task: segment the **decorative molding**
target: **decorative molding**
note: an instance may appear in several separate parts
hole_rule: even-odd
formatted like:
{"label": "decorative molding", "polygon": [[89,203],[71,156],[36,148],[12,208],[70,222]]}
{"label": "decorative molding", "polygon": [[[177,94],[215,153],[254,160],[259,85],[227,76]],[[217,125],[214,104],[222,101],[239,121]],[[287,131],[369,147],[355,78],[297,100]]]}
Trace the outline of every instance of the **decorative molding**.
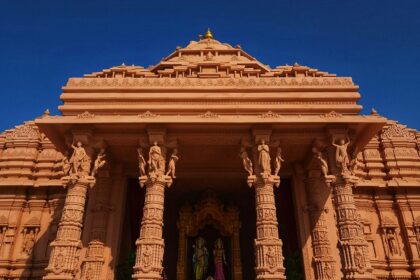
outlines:
{"label": "decorative molding", "polygon": [[387,139],[396,138],[402,138],[415,139],[414,133],[410,132],[406,127],[400,124],[395,124],[386,129],[381,133],[382,138],[389,138]]}
{"label": "decorative molding", "polygon": [[82,119],[91,119],[95,117],[95,115],[87,111],[85,111],[82,113],[77,115],[77,118]]}
{"label": "decorative molding", "polygon": [[149,111],[147,111],[143,113],[138,115],[139,118],[155,118],[160,116],[157,114],[155,114]]}
{"label": "decorative molding", "polygon": [[219,115],[214,113],[210,111],[205,112],[204,114],[200,114],[199,117],[202,118],[219,118]]}
{"label": "decorative molding", "polygon": [[10,140],[15,139],[21,139],[23,138],[28,139],[32,139],[36,140],[40,139],[40,135],[39,131],[35,127],[31,125],[26,124],[24,125],[20,125],[6,133],[6,139]]}
{"label": "decorative molding", "polygon": [[282,116],[282,115],[275,113],[271,111],[269,111],[267,112],[262,114],[257,117],[262,118],[281,118]]}
{"label": "decorative molding", "polygon": [[130,87],[134,88],[139,87],[150,88],[159,87],[178,87],[182,88],[187,87],[236,87],[240,88],[245,87],[259,88],[268,87],[299,87],[303,86],[312,87],[353,87],[355,86],[351,78],[347,77],[307,77],[303,78],[285,77],[281,77],[237,78],[228,77],[224,78],[166,78],[159,78],[154,78],[70,78],[66,86],[76,88],[114,87]]}
{"label": "decorative molding", "polygon": [[331,119],[332,118],[342,118],[343,116],[343,115],[334,111],[332,111],[330,112],[325,114],[321,114],[320,117],[321,118]]}

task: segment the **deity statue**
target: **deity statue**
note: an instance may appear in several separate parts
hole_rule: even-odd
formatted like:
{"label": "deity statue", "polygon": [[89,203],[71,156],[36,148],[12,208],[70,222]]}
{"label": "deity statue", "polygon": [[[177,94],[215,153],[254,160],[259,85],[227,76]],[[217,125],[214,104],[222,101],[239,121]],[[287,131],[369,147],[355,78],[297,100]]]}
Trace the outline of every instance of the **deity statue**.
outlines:
{"label": "deity statue", "polygon": [[224,265],[226,265],[226,260],[224,248],[222,239],[218,238],[215,242],[213,251],[214,263],[215,267],[214,269],[215,273],[214,278],[216,280],[225,280],[224,271]]}
{"label": "deity statue", "polygon": [[88,160],[88,156],[85,150],[82,145],[82,141],[77,141],[76,146],[72,144],[73,152],[71,159],[70,157],[70,162],[72,165],[72,174],[76,174],[82,171],[86,171],[85,164]]}
{"label": "deity statue", "polygon": [[23,252],[27,254],[28,255],[30,255],[32,252],[33,247],[35,243],[35,234],[34,229],[30,229],[29,232],[25,233],[24,239],[23,242]]}
{"label": "deity statue", "polygon": [[203,237],[198,237],[195,242],[194,248],[193,261],[194,276],[194,280],[204,280],[207,273],[208,263],[209,254],[207,249],[205,245],[205,241]]}
{"label": "deity statue", "polygon": [[364,259],[363,254],[360,249],[356,247],[354,253],[354,263],[357,268],[361,269],[365,267]]}
{"label": "deity statue", "polygon": [[166,174],[166,175],[170,175],[172,178],[176,178],[175,175],[176,162],[179,160],[178,154],[178,150],[176,149],[174,149],[170,158],[168,165],[168,170]]}
{"label": "deity statue", "polygon": [[98,170],[102,168],[106,163],[105,157],[106,159],[105,149],[103,148],[101,148],[94,163],[94,165],[92,171],[91,176],[95,176],[97,174]]}
{"label": "deity statue", "polygon": [[399,255],[399,251],[397,241],[395,237],[394,231],[391,229],[387,229],[386,234],[386,238],[389,249],[391,255]]}
{"label": "deity statue", "polygon": [[153,174],[159,175],[163,175],[165,170],[165,161],[162,155],[161,148],[158,146],[157,141],[154,141],[153,146],[150,147],[149,154],[149,159],[148,163],[149,167],[149,172]]}
{"label": "deity statue", "polygon": [[146,165],[146,161],[143,154],[143,150],[140,146],[137,150],[138,156],[138,160],[140,177],[145,176],[146,176],[146,171],[145,169]]}
{"label": "deity statue", "polygon": [[318,161],[319,167],[320,165],[322,175],[325,177],[328,175],[328,165],[326,161],[323,157],[321,152],[315,147],[314,146],[312,150],[314,154],[314,158]]}
{"label": "deity statue", "polygon": [[338,144],[334,143],[336,142],[334,138],[332,143],[336,148],[336,161],[337,167],[339,167],[341,171],[342,174],[350,173],[348,168],[349,164],[348,150],[347,152],[350,141],[350,140],[347,136],[347,143],[344,139],[340,139]]}
{"label": "deity statue", "polygon": [[279,173],[282,165],[282,162],[284,162],[284,159],[282,157],[282,150],[280,146],[277,149],[277,153],[275,159],[275,168],[274,175],[277,176],[278,176]]}
{"label": "deity statue", "polygon": [[64,155],[62,160],[62,164],[63,172],[65,176],[69,175],[70,170],[71,168],[71,164],[69,158],[69,153],[67,150]]}
{"label": "deity statue", "polygon": [[253,174],[253,165],[251,159],[250,159],[246,150],[245,147],[241,147],[240,157],[242,158],[243,165],[245,170],[248,172],[249,176],[252,176]]}
{"label": "deity statue", "polygon": [[265,139],[262,139],[260,145],[258,145],[258,153],[259,151],[258,163],[260,167],[263,174],[267,174],[266,175],[271,173],[271,167],[270,162],[271,160],[269,152],[269,146],[265,143]]}

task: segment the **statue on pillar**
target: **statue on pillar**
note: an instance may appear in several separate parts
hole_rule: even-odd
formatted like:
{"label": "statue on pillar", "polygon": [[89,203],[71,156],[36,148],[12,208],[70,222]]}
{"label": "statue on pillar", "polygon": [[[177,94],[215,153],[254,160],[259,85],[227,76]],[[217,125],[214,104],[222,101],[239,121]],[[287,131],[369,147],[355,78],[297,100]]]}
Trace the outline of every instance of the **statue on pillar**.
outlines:
{"label": "statue on pillar", "polygon": [[167,176],[169,175],[173,178],[177,178],[175,177],[176,163],[179,160],[178,151],[177,149],[174,149],[171,155],[168,166],[168,170],[166,174]]}
{"label": "statue on pillar", "polygon": [[245,147],[241,147],[240,157],[241,157],[245,171],[247,171],[249,176],[252,176],[253,174],[253,165],[251,159],[250,159],[246,150]]}
{"label": "statue on pillar", "polygon": [[164,174],[165,172],[165,161],[162,155],[162,152],[160,147],[158,146],[157,141],[154,141],[153,146],[150,147],[149,154],[149,159],[148,163],[149,167],[149,174],[152,174],[160,176]]}
{"label": "statue on pillar", "polygon": [[105,149],[103,148],[101,148],[98,154],[96,159],[95,160],[91,175],[91,176],[95,177],[97,173],[106,163],[105,157],[106,159]]}
{"label": "statue on pillar", "polygon": [[70,161],[72,168],[71,173],[74,174],[78,174],[82,172],[85,173],[89,174],[90,164],[88,156],[85,150],[81,141],[77,141],[75,146],[72,143],[73,153],[71,159],[70,157]]}
{"label": "statue on pillar", "polygon": [[350,161],[349,160],[348,151],[348,147],[350,143],[350,140],[347,135],[347,141],[343,139],[338,140],[340,141],[336,145],[336,140],[337,139],[333,138],[332,145],[336,147],[336,152],[335,157],[337,166],[340,170],[342,174],[346,174],[349,173],[349,169],[348,169]]}
{"label": "statue on pillar", "polygon": [[204,280],[205,278],[207,273],[208,263],[209,254],[205,244],[206,243],[203,237],[198,237],[195,242],[195,245],[193,245],[194,251],[193,258],[194,280]]}
{"label": "statue on pillar", "polygon": [[139,165],[139,169],[140,177],[145,176],[146,176],[146,161],[143,154],[143,150],[142,147],[140,147],[137,149]]}
{"label": "statue on pillar", "polygon": [[323,177],[327,177],[328,175],[328,164],[324,158],[323,157],[321,151],[320,151],[315,147],[313,147],[312,150],[314,157],[318,162],[319,166],[321,169],[321,173]]}
{"label": "statue on pillar", "polygon": [[277,149],[277,153],[275,159],[275,165],[274,163],[275,168],[274,172],[274,176],[278,176],[279,173],[282,165],[282,162],[284,162],[284,159],[282,157],[282,150],[280,146]]}
{"label": "statue on pillar", "polygon": [[66,151],[62,159],[62,165],[64,176],[68,176],[70,172],[71,168],[71,164],[69,158],[69,153],[70,152]]}
{"label": "statue on pillar", "polygon": [[215,273],[214,278],[216,280],[225,280],[224,269],[224,265],[226,265],[226,260],[224,248],[222,239],[218,238],[215,242],[214,248],[213,251],[214,262],[215,270],[214,268]]}
{"label": "statue on pillar", "polygon": [[260,167],[262,172],[261,173],[265,175],[270,175],[271,173],[271,158],[269,152],[269,146],[265,143],[265,139],[262,139],[260,145],[258,145],[258,150],[259,154],[258,159],[259,168]]}

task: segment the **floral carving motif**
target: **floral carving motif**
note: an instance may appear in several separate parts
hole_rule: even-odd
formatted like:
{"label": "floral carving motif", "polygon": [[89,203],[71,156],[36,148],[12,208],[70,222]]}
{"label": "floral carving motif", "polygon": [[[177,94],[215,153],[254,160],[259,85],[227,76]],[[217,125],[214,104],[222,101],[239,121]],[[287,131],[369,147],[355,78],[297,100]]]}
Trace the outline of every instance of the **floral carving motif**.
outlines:
{"label": "floral carving motif", "polygon": [[325,114],[321,114],[320,117],[321,118],[331,119],[332,118],[342,118],[343,116],[343,115],[334,111],[332,111],[330,112]]}
{"label": "floral carving motif", "polygon": [[278,118],[283,117],[279,114],[275,113],[271,111],[267,111],[269,112],[264,113],[258,116],[261,118]]}
{"label": "floral carving motif", "polygon": [[29,125],[21,125],[23,126],[18,126],[10,132],[6,134],[6,139],[17,139],[21,138],[32,139],[40,139],[40,134],[38,130],[34,127]]}
{"label": "floral carving motif", "polygon": [[159,116],[158,114],[155,114],[149,111],[147,111],[143,113],[138,115],[138,117],[143,118],[155,118]]}
{"label": "floral carving motif", "polygon": [[95,117],[95,115],[87,111],[86,111],[82,113],[77,115],[77,118],[82,119],[90,119]]}
{"label": "floral carving motif", "polygon": [[199,117],[204,118],[219,118],[219,115],[216,114],[210,111],[208,111],[203,114],[199,115]]}
{"label": "floral carving motif", "polygon": [[399,124],[395,124],[390,127],[386,129],[382,133],[382,138],[389,138],[387,139],[396,138],[402,138],[415,139],[413,133],[407,130],[408,129],[404,126]]}

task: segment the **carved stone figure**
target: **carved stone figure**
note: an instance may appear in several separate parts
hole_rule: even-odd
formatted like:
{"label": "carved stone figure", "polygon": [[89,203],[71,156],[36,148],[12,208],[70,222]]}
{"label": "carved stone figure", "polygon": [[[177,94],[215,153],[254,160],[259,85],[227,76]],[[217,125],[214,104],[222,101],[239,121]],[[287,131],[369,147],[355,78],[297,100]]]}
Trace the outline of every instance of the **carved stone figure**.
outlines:
{"label": "carved stone figure", "polygon": [[209,256],[208,251],[205,245],[205,241],[203,237],[198,237],[195,242],[195,245],[193,246],[194,250],[193,259],[194,279],[197,280],[204,280],[207,273],[208,265],[208,258]]}
{"label": "carved stone figure", "polygon": [[137,148],[138,158],[139,170],[140,176],[146,176],[146,161],[143,154],[143,151],[142,147]]}
{"label": "carved stone figure", "polygon": [[77,141],[76,146],[72,144],[73,151],[72,158],[71,156],[70,162],[72,166],[72,172],[73,174],[77,174],[82,171],[88,171],[90,170],[86,170],[86,164],[85,164],[88,160],[88,156],[85,150],[81,141]]}
{"label": "carved stone figure", "polygon": [[321,172],[324,177],[326,177],[328,174],[328,164],[324,158],[323,157],[321,152],[315,147],[314,146],[312,150],[314,154],[314,157],[318,162],[320,169],[321,167]]}
{"label": "carved stone figure", "polygon": [[106,163],[106,159],[105,149],[103,148],[101,148],[94,163],[94,164],[91,175],[94,176],[97,174],[98,170],[102,168]]}
{"label": "carved stone figure", "polygon": [[69,154],[67,150],[64,155],[62,160],[62,164],[63,172],[65,176],[69,175],[70,170],[71,168],[71,164],[69,158]]}
{"label": "carved stone figure", "polygon": [[216,280],[225,280],[224,267],[226,263],[225,251],[224,250],[223,242],[221,238],[218,238],[215,242],[214,248],[213,251],[214,263],[215,267],[214,269],[215,273],[214,278]]}
{"label": "carved stone figure", "polygon": [[151,246],[146,246],[145,249],[142,254],[142,262],[144,266],[145,267],[149,267],[151,265],[152,259],[151,260],[153,252],[150,247]]}
{"label": "carved stone figure", "polygon": [[343,139],[338,140],[340,141],[336,145],[336,141],[333,137],[333,141],[332,143],[336,148],[336,163],[342,174],[350,173],[348,168],[349,166],[348,147],[350,143],[350,140],[347,136],[347,142]]}
{"label": "carved stone figure", "polygon": [[274,163],[275,168],[274,172],[274,176],[278,176],[279,173],[282,165],[282,162],[284,162],[284,159],[282,157],[282,151],[281,147],[278,147],[277,150],[277,152],[275,160],[275,165]]}
{"label": "carved stone figure", "polygon": [[32,252],[33,247],[35,243],[35,231],[34,229],[30,229],[28,232],[24,233],[23,248],[22,248],[24,253],[28,254],[29,256]]}
{"label": "carved stone figure", "polygon": [[251,159],[250,159],[246,150],[245,147],[241,147],[241,151],[240,156],[242,159],[243,164],[244,168],[248,173],[249,176],[252,176],[253,174],[253,165]]}
{"label": "carved stone figure", "polygon": [[400,255],[399,248],[396,238],[395,233],[396,232],[392,229],[390,228],[386,230],[386,236],[385,236],[387,244],[389,249],[390,255],[396,256]]}
{"label": "carved stone figure", "polygon": [[364,258],[363,254],[359,248],[355,248],[354,257],[354,262],[355,266],[359,269],[363,269],[365,267]]}
{"label": "carved stone figure", "polygon": [[176,163],[179,159],[178,155],[178,150],[176,149],[174,149],[170,158],[168,166],[168,170],[166,174],[166,175],[170,175],[172,178],[176,178],[175,175]]}
{"label": "carved stone figure", "polygon": [[258,161],[259,167],[260,167],[263,174],[270,174],[271,172],[271,158],[269,152],[269,146],[265,143],[265,139],[262,139],[260,145],[258,145],[258,150],[259,154]]}
{"label": "carved stone figure", "polygon": [[156,140],[150,148],[149,153],[149,159],[148,163],[149,171],[150,174],[163,175],[165,172],[165,161],[162,155],[161,149],[158,145]]}

